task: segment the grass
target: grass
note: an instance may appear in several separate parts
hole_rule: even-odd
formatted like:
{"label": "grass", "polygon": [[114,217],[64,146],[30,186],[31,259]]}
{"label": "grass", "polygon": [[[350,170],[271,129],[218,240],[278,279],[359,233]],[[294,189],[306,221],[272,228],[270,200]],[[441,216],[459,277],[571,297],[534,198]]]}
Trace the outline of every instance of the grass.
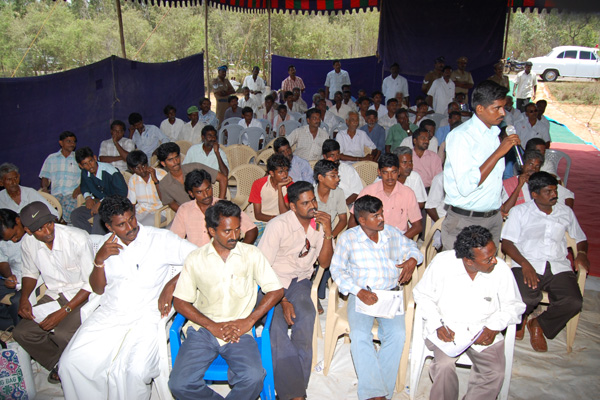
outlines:
{"label": "grass", "polygon": [[559,81],[557,82],[545,82],[546,86],[558,102],[581,105],[595,105],[600,104],[600,83],[596,81],[584,82],[565,82]]}

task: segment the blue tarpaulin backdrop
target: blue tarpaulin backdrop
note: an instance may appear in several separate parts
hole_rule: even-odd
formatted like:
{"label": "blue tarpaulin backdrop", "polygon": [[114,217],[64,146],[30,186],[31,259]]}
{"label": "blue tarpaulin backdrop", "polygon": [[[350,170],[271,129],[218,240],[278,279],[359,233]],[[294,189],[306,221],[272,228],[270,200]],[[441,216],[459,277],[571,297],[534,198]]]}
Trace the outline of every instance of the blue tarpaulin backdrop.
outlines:
{"label": "blue tarpaulin backdrop", "polygon": [[78,140],[78,147],[90,146],[97,155],[101,141],[110,137],[109,124],[116,119],[123,120],[128,127],[128,115],[132,112],[141,112],[145,123],[157,125],[165,118],[162,112],[165,105],[172,104],[177,108],[177,116],[187,122],[186,109],[191,105],[197,105],[200,98],[204,97],[203,54],[198,54],[174,62],[149,64],[122,59],[114,56],[85,67],[40,77],[0,79],[0,101],[3,111],[0,115],[0,125],[3,129],[0,150],[0,162],[12,162],[20,168],[22,185],[39,188],[39,172],[46,156],[59,150],[58,139],[61,132],[67,130],[74,132]]}

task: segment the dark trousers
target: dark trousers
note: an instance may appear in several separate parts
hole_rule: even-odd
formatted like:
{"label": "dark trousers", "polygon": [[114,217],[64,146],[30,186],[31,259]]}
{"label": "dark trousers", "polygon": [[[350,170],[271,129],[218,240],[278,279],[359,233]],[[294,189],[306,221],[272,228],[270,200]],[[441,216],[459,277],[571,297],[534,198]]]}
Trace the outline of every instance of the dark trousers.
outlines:
{"label": "dark trousers", "polygon": [[[288,325],[284,318],[281,303],[275,307],[271,328],[271,339],[275,388],[280,400],[287,400],[297,397],[306,396],[306,389],[310,378],[312,358],[312,338],[316,313],[310,294],[312,281],[308,279],[298,281],[296,277],[284,291],[285,298],[293,305],[296,317],[293,321],[291,338],[288,334]],[[258,302],[264,295],[259,292]]]}
{"label": "dark trousers", "polygon": [[71,214],[71,223],[76,227],[82,229],[86,231],[90,234],[96,234],[103,235],[108,232],[98,213],[93,216],[93,225],[90,225],[88,220],[92,218],[91,211],[84,205],[75,209]]}
{"label": "dark trousers", "polygon": [[[518,98],[516,104],[516,108],[523,113],[525,113],[525,108],[530,102],[530,98]],[[525,145],[526,144],[523,144],[523,148]]]}
{"label": "dark trousers", "polygon": [[0,304],[0,330],[5,330],[11,326],[16,326],[20,319],[18,315],[18,310],[21,292],[13,289],[6,288],[4,280],[0,280],[0,301],[7,295],[13,294],[13,296],[9,299],[10,305],[4,303]]}
{"label": "dark trousers", "polygon": [[252,335],[243,334],[238,343],[230,342],[221,346],[215,337],[206,329],[202,328],[197,331],[190,327],[187,332],[187,338],[182,344],[169,379],[169,387],[174,397],[180,400],[193,399],[202,399],[219,400],[224,398],[212,390],[206,383],[204,376],[211,363],[220,355],[224,358],[229,367],[228,374],[228,382],[233,388],[226,398],[231,400],[244,399],[257,399],[260,393],[266,373],[262,366],[261,359],[257,344]]}
{"label": "dark trousers", "polygon": [[[46,331],[39,327],[38,323],[32,320],[22,319],[13,331],[13,337],[30,355],[33,358],[48,370],[52,370],[57,364],[63,351],[66,347],[70,340],[81,324],[80,313],[80,309],[85,303],[75,308],[51,331]],[[37,302],[41,304],[53,301],[52,298],[46,295]],[[61,296],[58,301],[61,306],[64,306],[67,302],[65,298]]]}
{"label": "dark trousers", "polygon": [[512,268],[523,302],[527,305],[523,316],[529,315],[537,306],[542,299],[542,291],[547,291],[549,296],[549,307],[537,319],[546,337],[552,340],[564,328],[567,322],[581,311],[583,299],[580,289],[577,283],[576,275],[571,271],[563,272],[553,275],[551,271],[550,263],[547,264],[543,275],[536,274],[540,280],[536,289],[532,289],[524,283],[522,270],[520,267]]}

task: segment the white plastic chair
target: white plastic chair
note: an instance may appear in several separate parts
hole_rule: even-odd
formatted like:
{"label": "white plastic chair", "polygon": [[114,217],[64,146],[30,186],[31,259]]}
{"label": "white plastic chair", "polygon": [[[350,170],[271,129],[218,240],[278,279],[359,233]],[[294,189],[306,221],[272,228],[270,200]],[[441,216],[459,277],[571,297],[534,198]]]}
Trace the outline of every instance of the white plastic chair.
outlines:
{"label": "white plastic chair", "polygon": [[567,183],[571,165],[571,159],[569,155],[564,152],[558,150],[552,149],[547,149],[545,152],[545,164],[553,165],[553,171],[549,171],[550,173],[557,174],[558,168],[560,161],[564,158],[566,162],[566,166],[564,176],[562,179],[563,186],[567,188]]}
{"label": "white plastic chair", "polygon": [[[241,144],[244,139],[248,141],[247,145],[256,151],[258,151],[260,147],[264,147],[267,134],[265,130],[261,128],[255,127],[249,127],[243,129],[240,136],[238,143]],[[260,142],[261,138],[263,141],[262,146],[260,146]],[[233,143],[232,141],[228,143]]]}
{"label": "white plastic chair", "polygon": [[[284,122],[279,126],[279,130],[281,130],[281,126],[285,128],[285,132],[284,136],[289,136],[290,133],[294,130],[302,126],[301,125],[298,121],[290,120],[289,120]],[[278,131],[276,136],[280,136]]]}
{"label": "white plastic chair", "polygon": [[[234,125],[229,125],[221,127],[218,134],[218,143],[227,146],[235,144],[238,144],[241,136],[242,130],[244,129],[241,125],[233,124]],[[225,140],[225,132],[227,135],[227,140]]]}
{"label": "white plastic chair", "polygon": [[[421,308],[417,304],[416,309],[412,342],[410,370],[410,400],[414,399],[417,393],[419,381],[424,364],[427,357],[433,357],[433,352],[426,347],[423,337],[423,330],[424,322]],[[503,385],[498,397],[499,400],[507,400],[511,378],[515,340],[516,324],[510,324],[507,328],[506,334],[504,338],[505,344],[504,352],[505,356],[505,376]],[[457,365],[472,366],[472,363],[469,357],[464,352],[457,361]]]}
{"label": "white plastic chair", "polygon": [[225,119],[222,124],[221,127],[223,127],[229,125],[237,125],[241,119],[242,118],[236,117],[230,117],[232,118]]}

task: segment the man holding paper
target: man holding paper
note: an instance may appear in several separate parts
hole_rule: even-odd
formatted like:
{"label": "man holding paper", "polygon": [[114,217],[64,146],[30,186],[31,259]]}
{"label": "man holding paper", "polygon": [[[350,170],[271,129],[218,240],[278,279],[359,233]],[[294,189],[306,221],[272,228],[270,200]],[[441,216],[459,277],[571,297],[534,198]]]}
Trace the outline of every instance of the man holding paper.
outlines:
{"label": "man holding paper", "polygon": [[433,384],[430,395],[431,399],[457,399],[459,389],[455,366],[458,356],[465,351],[473,363],[469,385],[465,399],[495,399],[500,392],[504,378],[505,364],[503,336],[498,334],[510,324],[518,323],[525,307],[510,269],[503,260],[496,260],[496,248],[491,232],[482,226],[473,225],[463,229],[457,237],[453,250],[442,252],[436,256],[426,270],[424,276],[415,288],[413,294],[418,307],[422,309],[424,321],[414,321],[425,325],[423,330],[427,347],[434,352],[434,359],[429,369]]}
{"label": "man holding paper", "polygon": [[[403,293],[399,286],[410,281],[415,267],[424,260],[415,242],[405,237],[399,229],[384,223],[383,204],[378,198],[366,194],[354,202],[354,214],[359,225],[344,232],[338,240],[331,264],[331,273],[342,294],[348,294],[348,319],[350,327],[351,352],[358,379],[358,399],[384,399],[392,397],[405,339],[405,325],[402,300]],[[378,337],[381,341],[381,347],[378,355],[373,345],[371,331],[375,318],[379,325]]]}

